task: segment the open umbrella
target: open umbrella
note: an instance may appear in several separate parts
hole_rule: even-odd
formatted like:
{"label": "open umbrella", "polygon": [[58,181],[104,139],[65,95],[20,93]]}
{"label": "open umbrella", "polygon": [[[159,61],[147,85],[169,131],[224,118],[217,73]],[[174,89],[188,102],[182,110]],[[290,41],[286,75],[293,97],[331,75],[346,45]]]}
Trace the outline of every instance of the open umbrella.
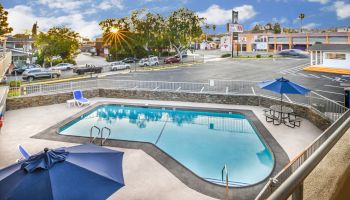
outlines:
{"label": "open umbrella", "polygon": [[259,83],[258,84],[259,87],[276,93],[281,94],[281,108],[282,106],[283,94],[297,94],[304,95],[310,92],[310,89],[309,89],[297,84],[290,81],[289,80],[282,77],[271,81],[266,81]]}
{"label": "open umbrella", "polygon": [[0,200],[11,199],[61,200],[79,199],[92,200],[106,199],[117,190],[124,186],[124,182],[122,170],[122,164],[123,152],[116,151],[90,144],[85,144],[72,147],[55,149],[51,150],[45,148],[44,151],[32,156],[28,159],[12,165],[0,170]]}

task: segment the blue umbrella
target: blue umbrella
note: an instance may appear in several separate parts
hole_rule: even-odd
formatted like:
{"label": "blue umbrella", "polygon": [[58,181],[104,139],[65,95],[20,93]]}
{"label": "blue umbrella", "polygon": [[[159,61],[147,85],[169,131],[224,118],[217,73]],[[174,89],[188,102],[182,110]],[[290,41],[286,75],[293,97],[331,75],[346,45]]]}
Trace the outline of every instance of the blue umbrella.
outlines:
{"label": "blue umbrella", "polygon": [[15,199],[20,200],[25,199],[48,200],[66,200],[74,199],[95,200],[106,199],[117,190],[124,186],[124,182],[122,170],[122,164],[123,152],[116,151],[90,144],[51,150],[45,148],[44,152],[34,155],[23,161],[12,165],[0,170],[0,200],[11,199]]}
{"label": "blue umbrella", "polygon": [[278,79],[270,81],[265,81],[258,84],[259,87],[276,93],[281,94],[281,105],[282,107],[282,102],[283,94],[297,94],[304,95],[310,92],[311,90],[302,86],[292,82],[282,77]]}

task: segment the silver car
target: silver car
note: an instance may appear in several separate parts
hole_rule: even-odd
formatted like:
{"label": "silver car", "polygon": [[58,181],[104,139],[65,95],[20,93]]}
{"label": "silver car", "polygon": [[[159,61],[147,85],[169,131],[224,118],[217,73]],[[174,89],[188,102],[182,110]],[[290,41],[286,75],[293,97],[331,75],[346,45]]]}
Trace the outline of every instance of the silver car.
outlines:
{"label": "silver car", "polygon": [[57,65],[50,68],[50,69],[55,70],[65,71],[68,70],[72,69],[74,65],[69,63],[59,63],[61,64],[57,64]]}
{"label": "silver car", "polygon": [[32,69],[28,69],[23,72],[22,77],[23,80],[26,80],[30,82],[34,80],[35,79],[52,78],[57,78],[61,75],[60,71],[55,70],[51,70],[43,68],[30,68]]}
{"label": "silver car", "polygon": [[115,71],[119,70],[130,69],[131,65],[130,67],[130,64],[125,63],[121,61],[116,61],[118,62],[112,62],[111,64],[112,68],[111,66],[111,71]]}

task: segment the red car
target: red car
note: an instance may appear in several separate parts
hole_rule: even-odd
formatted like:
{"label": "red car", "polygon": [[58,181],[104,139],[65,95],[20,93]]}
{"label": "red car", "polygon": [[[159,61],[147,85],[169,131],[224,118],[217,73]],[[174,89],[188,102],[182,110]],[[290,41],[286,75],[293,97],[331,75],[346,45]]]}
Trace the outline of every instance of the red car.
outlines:
{"label": "red car", "polygon": [[164,60],[164,62],[165,64],[178,63],[180,62],[180,58],[175,56],[171,57],[169,57]]}

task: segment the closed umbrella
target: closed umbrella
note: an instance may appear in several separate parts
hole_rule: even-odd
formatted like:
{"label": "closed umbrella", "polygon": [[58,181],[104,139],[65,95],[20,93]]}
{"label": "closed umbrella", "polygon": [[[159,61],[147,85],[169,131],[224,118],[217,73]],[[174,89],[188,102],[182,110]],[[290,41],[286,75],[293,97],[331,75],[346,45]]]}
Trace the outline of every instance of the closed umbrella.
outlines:
{"label": "closed umbrella", "polygon": [[90,200],[100,200],[108,198],[112,194],[119,189],[124,186],[124,182],[122,170],[122,164],[123,152],[116,151],[108,149],[91,144],[85,144],[72,147],[55,149],[51,150],[45,148],[44,151],[32,156],[28,159],[12,165],[0,170],[0,200],[11,199],[61,200],[79,199]]}
{"label": "closed umbrella", "polygon": [[257,84],[262,89],[268,90],[276,93],[281,94],[281,109],[282,107],[283,94],[297,94],[304,95],[310,92],[311,90],[302,86],[292,82],[282,77],[271,81],[265,81]]}

